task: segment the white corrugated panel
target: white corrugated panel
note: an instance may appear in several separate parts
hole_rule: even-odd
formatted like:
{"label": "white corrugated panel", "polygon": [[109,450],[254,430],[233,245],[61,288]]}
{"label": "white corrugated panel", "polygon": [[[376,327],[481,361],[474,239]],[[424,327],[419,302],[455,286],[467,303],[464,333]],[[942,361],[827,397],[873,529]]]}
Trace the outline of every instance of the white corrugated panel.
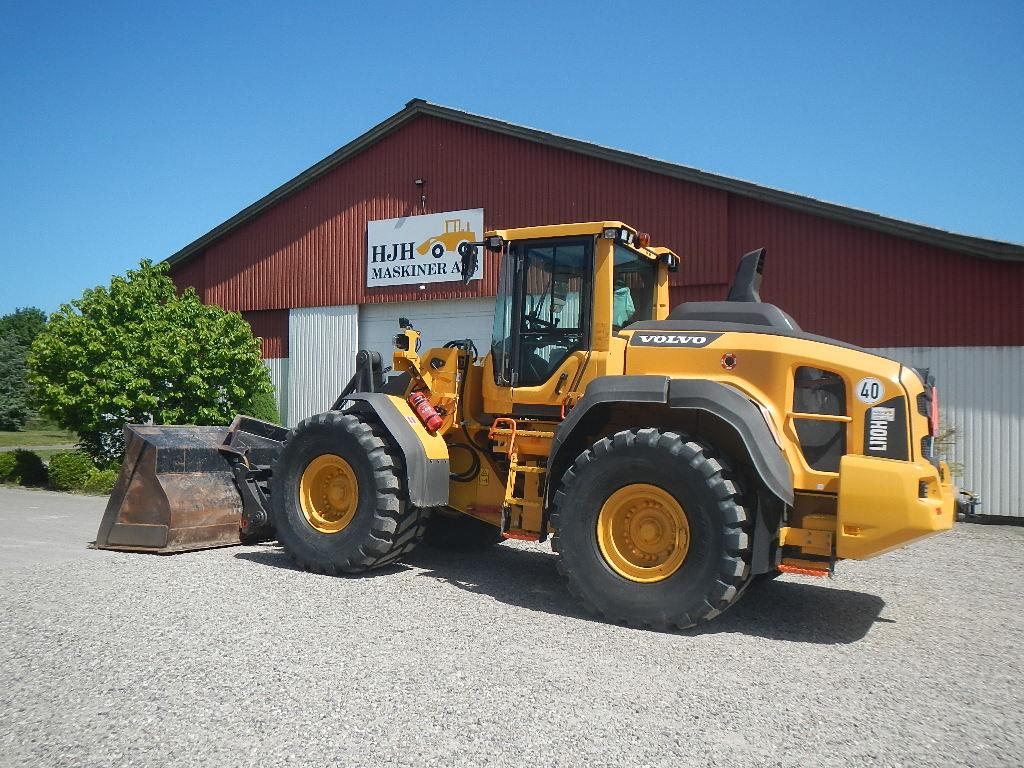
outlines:
{"label": "white corrugated panel", "polygon": [[289,394],[288,385],[288,376],[289,362],[288,358],[269,358],[263,360],[269,371],[271,380],[275,389],[275,394],[278,411],[282,424],[288,424],[287,411]]}
{"label": "white corrugated panel", "polygon": [[358,348],[358,307],[353,305],[291,309],[289,319],[289,342],[288,391],[287,424],[292,427],[300,420],[328,409],[354,374],[354,358]]}
{"label": "white corrugated panel", "polygon": [[471,338],[476,345],[480,355],[485,355],[489,348],[495,300],[491,298],[445,301],[418,301],[363,305],[359,309],[359,334],[361,348],[374,350],[380,353],[385,366],[390,366],[394,349],[392,339],[399,330],[398,317],[407,317],[422,334],[422,348],[440,347],[449,340]]}
{"label": "white corrugated panel", "polygon": [[1024,347],[908,347],[876,349],[878,353],[914,367],[929,368],[936,379],[939,394],[941,422],[956,429],[957,443],[948,460],[963,464],[964,472],[956,484],[981,495],[982,505],[978,510],[980,514],[1024,517],[1024,391]]}

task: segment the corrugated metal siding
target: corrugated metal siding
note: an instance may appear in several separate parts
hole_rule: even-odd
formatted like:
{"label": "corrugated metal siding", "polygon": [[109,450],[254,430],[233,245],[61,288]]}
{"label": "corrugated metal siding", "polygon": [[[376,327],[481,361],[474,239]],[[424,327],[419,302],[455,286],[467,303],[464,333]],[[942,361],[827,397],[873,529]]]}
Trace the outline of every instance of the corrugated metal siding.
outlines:
{"label": "corrugated metal siding", "polygon": [[261,350],[263,358],[287,358],[289,354],[288,338],[289,328],[289,314],[287,310],[267,310],[263,311],[247,311],[241,313],[244,319],[249,323],[252,328],[254,336],[261,338]]}
{"label": "corrugated metal siding", "polygon": [[1024,344],[1024,264],[974,258],[916,242],[833,221],[749,199],[730,196],[729,251],[734,257],[764,245],[769,249],[761,297],[787,310],[805,330],[866,346],[1016,346]]}
{"label": "corrugated metal siding", "polygon": [[453,339],[472,338],[480,355],[485,355],[489,347],[495,301],[491,297],[471,300],[426,302],[402,302],[372,305],[364,305],[359,308],[359,348],[374,350],[380,353],[386,367],[390,365],[394,348],[392,340],[398,331],[398,318],[402,316],[409,318],[421,333],[423,349],[438,347]]}
{"label": "corrugated metal siding", "polygon": [[426,180],[427,212],[484,207],[487,228],[495,228],[621,217],[683,256],[683,268],[673,278],[674,296],[690,300],[723,295],[741,253],[763,245],[770,249],[763,295],[788,310],[806,329],[864,345],[1024,345],[1024,264],[977,259],[918,242],[841,223],[688,182],[430,116],[420,116],[209,247],[201,259],[206,267],[184,266],[189,280],[204,280],[204,299],[238,311],[494,295],[497,276],[495,256],[485,255],[485,279],[468,288],[452,283],[366,289],[365,284],[365,234],[367,221],[421,213],[417,177]]}
{"label": "corrugated metal siding", "polygon": [[171,275],[179,291],[183,291],[188,287],[194,288],[199,297],[205,302],[206,298],[205,293],[206,289],[205,270],[205,255],[200,255],[181,265],[172,271]]}
{"label": "corrugated metal siding", "polygon": [[291,311],[289,321],[289,392],[287,413],[289,426],[293,426],[300,420],[328,409],[354,373],[354,358],[358,348],[358,308],[354,306],[332,306],[295,309]]}
{"label": "corrugated metal siding", "polygon": [[288,424],[289,379],[288,381],[289,363],[288,358],[265,358],[264,362],[269,371],[271,380],[274,386],[278,412],[282,424]]}
{"label": "corrugated metal siding", "polygon": [[964,464],[964,476],[958,479],[958,485],[981,494],[983,505],[978,511],[983,514],[1019,517],[1024,516],[1024,402],[1020,388],[1024,378],[1024,347],[893,347],[877,349],[878,353],[915,367],[929,368],[938,382],[941,424],[956,429],[957,443],[949,459]]}
{"label": "corrugated metal siding", "polygon": [[206,253],[209,301],[240,310],[494,295],[497,275],[494,255],[486,255],[484,281],[467,289],[455,283],[430,284],[422,293],[417,287],[365,288],[365,230],[367,221],[422,213],[415,178],[426,179],[427,211],[455,210],[467,202],[485,209],[485,227],[493,228],[621,217],[683,253],[702,255],[687,261],[680,275],[692,283],[724,282],[729,268],[725,259],[727,195],[720,191],[435,118],[420,117],[208,248]]}

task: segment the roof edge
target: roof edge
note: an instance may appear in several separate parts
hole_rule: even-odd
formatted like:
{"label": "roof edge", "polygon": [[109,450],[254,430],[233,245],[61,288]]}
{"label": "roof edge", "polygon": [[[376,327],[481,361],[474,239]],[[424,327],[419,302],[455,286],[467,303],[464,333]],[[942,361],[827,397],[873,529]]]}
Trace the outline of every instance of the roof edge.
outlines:
{"label": "roof edge", "polygon": [[828,219],[898,236],[965,254],[999,260],[1024,261],[1024,245],[957,233],[864,210],[825,201],[686,166],[439,105],[420,99],[411,99],[404,108],[258,200],[166,259],[172,267],[186,261],[212,243],[288,196],[301,189],[419,115],[427,115],[473,126],[533,142],[695,183]]}

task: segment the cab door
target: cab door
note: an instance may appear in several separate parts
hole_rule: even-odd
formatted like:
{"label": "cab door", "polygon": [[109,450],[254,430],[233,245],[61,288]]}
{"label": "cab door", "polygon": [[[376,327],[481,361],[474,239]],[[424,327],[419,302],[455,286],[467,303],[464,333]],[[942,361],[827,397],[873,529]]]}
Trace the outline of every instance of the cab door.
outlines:
{"label": "cab door", "polygon": [[491,376],[496,388],[505,392],[494,392],[508,406],[499,410],[514,415],[554,418],[560,412],[562,399],[573,387],[575,378],[582,372],[590,346],[594,265],[594,237],[514,242],[506,259],[497,301],[491,353]]}

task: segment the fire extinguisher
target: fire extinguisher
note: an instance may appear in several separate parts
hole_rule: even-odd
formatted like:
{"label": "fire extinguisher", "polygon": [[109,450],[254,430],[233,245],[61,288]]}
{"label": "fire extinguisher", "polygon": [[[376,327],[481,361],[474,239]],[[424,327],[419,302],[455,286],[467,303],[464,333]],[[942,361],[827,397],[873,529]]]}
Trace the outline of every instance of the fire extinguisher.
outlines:
{"label": "fire extinguisher", "polygon": [[407,400],[429,432],[434,433],[441,427],[443,420],[436,410],[429,401],[423,391],[415,391],[409,395]]}

